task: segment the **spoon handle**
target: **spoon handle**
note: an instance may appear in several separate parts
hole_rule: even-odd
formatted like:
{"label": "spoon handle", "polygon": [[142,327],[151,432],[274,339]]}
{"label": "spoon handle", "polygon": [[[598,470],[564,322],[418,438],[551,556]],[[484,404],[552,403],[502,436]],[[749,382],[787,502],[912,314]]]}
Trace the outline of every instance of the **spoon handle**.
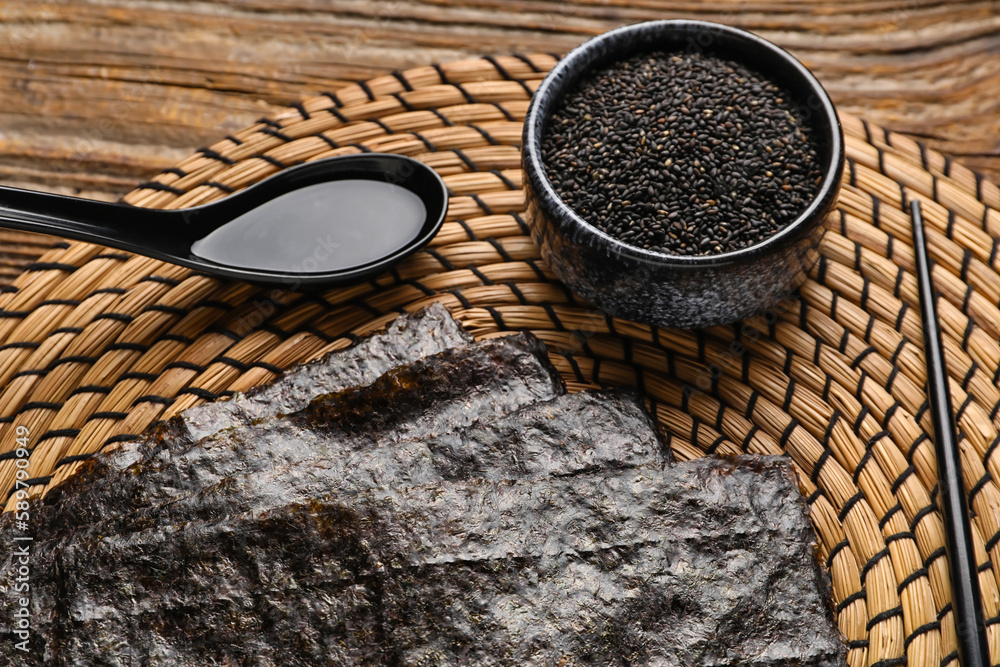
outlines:
{"label": "spoon handle", "polygon": [[0,227],[54,235],[115,247],[126,250],[143,251],[148,244],[143,241],[156,229],[170,214],[157,216],[155,211],[119,204],[0,186]]}
{"label": "spoon handle", "polygon": [[990,663],[981,603],[981,595],[970,524],[968,503],[963,478],[941,336],[936,310],[935,298],[920,206],[920,202],[915,200],[911,205],[913,236],[923,328],[929,403],[935,435],[934,439],[939,477],[939,504],[943,514],[946,536],[946,549],[951,575],[952,599],[960,659],[962,667],[987,667]]}

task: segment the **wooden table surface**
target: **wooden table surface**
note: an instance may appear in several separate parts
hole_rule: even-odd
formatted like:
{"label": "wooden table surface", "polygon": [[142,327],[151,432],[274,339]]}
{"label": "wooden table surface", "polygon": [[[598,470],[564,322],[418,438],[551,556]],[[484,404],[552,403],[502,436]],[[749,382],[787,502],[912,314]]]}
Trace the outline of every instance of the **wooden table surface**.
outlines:
{"label": "wooden table surface", "polygon": [[[0,183],[111,200],[197,149],[305,96],[396,69],[490,53],[564,52],[592,36],[619,25],[650,19],[686,17],[720,21],[749,29],[789,49],[817,74],[840,108],[921,139],[995,178],[1000,178],[1000,1],[910,0],[843,0],[836,2],[773,0],[577,0],[233,0],[209,3],[173,0],[44,0],[0,3],[0,89],[4,95],[0,127]],[[37,252],[27,236],[16,248],[0,247],[0,263]],[[0,282],[11,274],[0,266]]]}

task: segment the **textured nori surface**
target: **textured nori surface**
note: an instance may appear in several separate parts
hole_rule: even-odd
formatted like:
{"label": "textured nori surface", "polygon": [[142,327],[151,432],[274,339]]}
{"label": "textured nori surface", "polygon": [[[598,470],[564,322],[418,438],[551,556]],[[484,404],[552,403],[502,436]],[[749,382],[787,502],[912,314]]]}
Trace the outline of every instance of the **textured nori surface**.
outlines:
{"label": "textured nori surface", "polygon": [[193,442],[217,432],[223,427],[238,423],[246,423],[300,410],[316,396],[318,388],[330,393],[369,384],[391,369],[449,349],[466,347],[472,340],[450,315],[445,307],[435,303],[423,310],[397,318],[385,330],[365,337],[351,347],[298,366],[282,375],[279,381],[235,396],[231,400],[208,403],[185,411],[183,415],[163,425],[172,441],[183,440]]}
{"label": "textured nori surface", "polygon": [[[145,476],[123,476],[120,483],[103,491],[104,495],[77,492],[73,483],[53,490],[46,500],[50,503],[60,503],[65,493],[66,499],[59,517],[66,522],[56,528],[64,531],[107,518],[107,507],[131,509],[161,500],[172,501],[185,485],[199,486],[199,476],[210,473],[211,466],[199,470],[199,462],[209,462],[211,457],[205,456],[204,445],[223,434],[254,429],[283,412],[289,413],[301,410],[313,400],[319,391],[341,391],[369,385],[389,370],[443,352],[454,355],[473,342],[442,305],[434,304],[425,309],[398,317],[385,330],[361,338],[356,344],[290,370],[274,383],[225,400],[197,406],[155,427],[150,435],[135,442],[125,443],[115,451],[96,458],[86,464],[95,468],[91,475],[117,474],[120,469],[145,470]],[[184,456],[193,459],[186,468],[196,476],[186,480],[178,475]],[[161,469],[164,475],[156,478],[152,472]],[[198,440],[203,446],[191,451]],[[239,454],[245,457],[252,454],[246,451]],[[108,467],[109,473],[97,471]],[[163,463],[172,459],[177,463]]]}
{"label": "textured nori surface", "polygon": [[527,480],[475,480],[370,489],[281,506],[269,511],[156,527],[139,533],[74,539],[54,553],[60,575],[40,584],[53,619],[45,628],[51,650],[80,664],[105,664],[109,653],[134,652],[122,665],[151,660],[169,664],[356,665],[553,665],[569,655],[574,664],[636,665],[843,665],[843,651],[821,594],[822,583],[812,550],[812,530],[786,460],[772,458],[737,462],[705,459],[668,467],[654,466]]}
{"label": "textured nori surface", "polygon": [[[293,415],[261,405],[262,414],[200,411],[209,434],[192,446],[181,419],[148,439],[91,460],[47,505],[32,508],[31,653],[16,652],[10,635],[14,596],[0,596],[0,664],[105,665],[571,665],[842,665],[844,652],[823,597],[824,580],[813,554],[813,533],[789,466],[781,459],[706,460],[674,465],[639,399],[628,392],[590,392],[566,396],[537,339],[520,335],[451,349],[393,367],[375,380],[361,372],[350,381],[363,386],[306,399],[317,391],[306,383],[270,390]],[[0,553],[0,585],[11,585],[12,556]],[[9,513],[0,517],[0,540],[16,535]],[[330,372],[313,367],[316,377],[336,375],[337,355],[330,356]]]}
{"label": "textured nori surface", "polygon": [[[446,430],[428,420],[436,415],[423,413],[426,429],[401,439],[395,431],[380,438],[369,432],[353,438],[343,432],[327,430],[319,437],[323,445],[310,447],[300,438],[302,456],[295,461],[263,469],[239,470],[155,509],[156,521],[210,520],[237,508],[245,512],[263,512],[289,503],[306,503],[317,497],[354,493],[387,486],[400,487],[473,479],[506,480],[572,475],[593,470],[615,470],[647,465],[661,466],[672,459],[636,396],[614,392],[595,392],[562,396],[491,420]],[[292,431],[283,423],[254,435],[258,445],[286,440]],[[124,526],[142,526],[154,517],[145,507],[114,527],[120,532]],[[243,443],[228,441],[225,445],[238,449]]]}
{"label": "textured nori surface", "polygon": [[[59,503],[59,512],[51,518],[63,534],[86,527],[109,534],[186,518],[181,513],[194,507],[198,516],[221,516],[230,511],[232,499],[220,489],[251,493],[267,491],[265,473],[300,461],[315,468],[304,473],[307,480],[346,452],[400,439],[433,437],[558,396],[564,392],[557,372],[549,365],[540,342],[524,333],[445,351],[392,369],[369,385],[337,393],[317,396],[302,410],[282,420],[272,417],[247,422],[238,418],[192,447],[185,439],[169,441],[160,432],[144,442],[125,444],[119,453],[89,461],[85,472],[72,480],[49,502]],[[127,514],[109,513],[109,508],[128,508]],[[275,483],[279,489],[289,483],[280,479]],[[102,482],[87,481],[88,475]]]}

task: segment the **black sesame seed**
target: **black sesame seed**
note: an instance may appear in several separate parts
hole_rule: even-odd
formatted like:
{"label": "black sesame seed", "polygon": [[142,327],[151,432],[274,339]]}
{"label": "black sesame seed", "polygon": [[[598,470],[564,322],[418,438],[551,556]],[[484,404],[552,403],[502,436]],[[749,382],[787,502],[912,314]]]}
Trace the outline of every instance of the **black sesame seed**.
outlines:
{"label": "black sesame seed", "polygon": [[561,198],[595,227],[634,246],[673,254],[697,255],[727,252],[757,244],[793,222],[815,196],[822,178],[819,155],[811,138],[812,127],[792,115],[792,96],[768,79],[737,63],[702,54],[660,53],[642,54],[593,72],[564,98],[543,138],[542,150],[548,176]]}

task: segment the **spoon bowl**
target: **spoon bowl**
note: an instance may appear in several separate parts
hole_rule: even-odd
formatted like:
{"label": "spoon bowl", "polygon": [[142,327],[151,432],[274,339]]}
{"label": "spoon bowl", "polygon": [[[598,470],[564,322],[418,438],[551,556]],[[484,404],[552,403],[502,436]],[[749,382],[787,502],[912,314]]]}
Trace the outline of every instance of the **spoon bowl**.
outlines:
{"label": "spoon bowl", "polygon": [[185,209],[168,210],[150,209],[11,188],[0,187],[0,227],[44,233],[108,246],[160,259],[212,275],[294,290],[323,288],[360,282],[380,274],[426,245],[442,226],[448,207],[448,191],[440,176],[430,167],[412,158],[394,154],[367,153],[323,159],[294,166],[219,201]]}

